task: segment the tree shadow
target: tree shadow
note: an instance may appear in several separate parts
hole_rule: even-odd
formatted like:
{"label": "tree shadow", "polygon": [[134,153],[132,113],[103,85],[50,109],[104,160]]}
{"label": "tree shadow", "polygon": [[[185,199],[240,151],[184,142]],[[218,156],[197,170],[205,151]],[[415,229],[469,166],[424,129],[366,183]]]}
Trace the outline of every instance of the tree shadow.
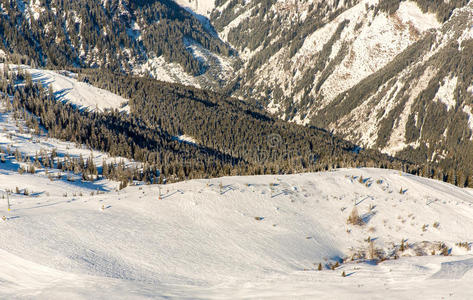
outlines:
{"label": "tree shadow", "polygon": [[360,204],[366,200],[368,199],[372,199],[373,201],[373,197],[371,196],[366,196],[366,197],[362,199],[357,202],[355,200],[355,206],[359,205]]}
{"label": "tree shadow", "polygon": [[106,187],[107,186],[103,183],[92,182],[79,180],[74,181],[70,181],[65,178],[62,177],[59,181],[74,186],[91,190],[99,191],[103,192],[107,192],[111,191]]}
{"label": "tree shadow", "polygon": [[230,187],[226,189],[221,191],[220,194],[221,195],[223,195],[230,191],[236,190],[234,188]]}
{"label": "tree shadow", "polygon": [[362,215],[361,214],[361,218],[363,222],[363,223],[368,224],[371,219],[371,218],[375,216],[377,212],[375,211],[371,211],[367,213],[366,213]]}
{"label": "tree shadow", "polygon": [[30,197],[38,197],[44,194],[45,193],[43,190],[42,192],[38,192],[32,193],[29,194]]}
{"label": "tree shadow", "polygon": [[65,101],[64,97],[73,89],[71,88],[66,88],[68,89],[63,89],[56,91],[53,93],[56,100],[63,102],[65,102]]}
{"label": "tree shadow", "polygon": [[275,198],[282,195],[287,195],[291,193],[286,189],[284,190],[283,190],[278,193],[271,196],[271,198]]}
{"label": "tree shadow", "polygon": [[366,260],[363,262],[369,265],[374,266],[378,265],[378,260],[374,259],[368,259],[370,260]]}
{"label": "tree shadow", "polygon": [[184,192],[180,190],[176,190],[176,191],[161,196],[161,199],[165,199],[170,197],[176,194],[181,193],[179,194],[184,194]]}

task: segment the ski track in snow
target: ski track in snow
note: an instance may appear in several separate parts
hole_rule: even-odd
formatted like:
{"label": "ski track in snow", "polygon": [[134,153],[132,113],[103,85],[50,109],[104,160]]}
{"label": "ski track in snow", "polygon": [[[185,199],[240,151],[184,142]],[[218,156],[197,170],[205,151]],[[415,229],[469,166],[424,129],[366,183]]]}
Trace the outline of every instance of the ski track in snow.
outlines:
{"label": "ski track in snow", "polygon": [[430,278],[435,279],[460,279],[468,272],[473,268],[473,258],[464,260],[447,262],[441,264],[441,269]]}

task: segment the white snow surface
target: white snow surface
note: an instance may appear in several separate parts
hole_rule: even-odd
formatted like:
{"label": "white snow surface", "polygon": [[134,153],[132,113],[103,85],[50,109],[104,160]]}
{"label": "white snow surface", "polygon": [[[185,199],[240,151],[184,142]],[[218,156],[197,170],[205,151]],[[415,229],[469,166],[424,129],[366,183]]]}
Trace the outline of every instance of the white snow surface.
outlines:
{"label": "white snow surface", "polygon": [[397,14],[404,22],[412,25],[420,31],[423,32],[430,29],[435,29],[440,27],[441,25],[437,20],[436,15],[431,13],[423,13],[419,7],[415,2],[411,1],[402,1],[399,8]]}
{"label": "white snow surface", "polygon": [[193,144],[197,144],[197,142],[193,137],[186,135],[180,135],[175,138],[179,141],[188,143]]}
{"label": "white snow surface", "polygon": [[200,88],[200,84],[196,78],[186,73],[183,68],[179,64],[175,63],[167,63],[163,56],[150,58],[143,64],[139,66],[133,70],[134,74],[141,76],[145,76],[150,75],[154,78],[161,81],[168,82],[179,82],[183,84],[192,86]]}
{"label": "white snow surface", "polygon": [[[46,89],[51,85],[57,99],[63,101],[76,105],[80,108],[86,108],[92,110],[96,110],[103,111],[107,109],[116,109],[129,112],[129,107],[125,104],[129,101],[121,97],[106,90],[95,87],[90,84],[76,80],[77,74],[66,71],[55,71],[42,69],[38,69],[23,65],[21,66],[13,65],[9,65],[9,69],[13,70],[19,67],[32,75],[33,82],[40,82]],[[0,69],[3,69],[3,64],[0,64]]]}
{"label": "white snow surface", "polygon": [[187,8],[200,15],[207,17],[209,17],[211,13],[215,7],[215,0],[174,0],[176,3],[185,8]]}
{"label": "white snow surface", "polygon": [[437,93],[434,99],[434,101],[439,101],[446,105],[448,111],[453,108],[455,107],[456,103],[454,92],[457,86],[458,77],[454,77],[448,76],[446,77],[445,77],[442,83],[441,83]]}

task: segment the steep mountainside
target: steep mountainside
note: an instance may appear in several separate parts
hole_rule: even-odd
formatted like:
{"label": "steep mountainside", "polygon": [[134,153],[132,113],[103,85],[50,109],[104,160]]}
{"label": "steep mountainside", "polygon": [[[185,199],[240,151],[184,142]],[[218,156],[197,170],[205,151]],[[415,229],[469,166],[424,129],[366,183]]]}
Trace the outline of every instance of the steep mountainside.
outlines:
{"label": "steep mountainside", "polygon": [[[444,20],[448,20],[454,8],[464,6],[467,1],[450,1],[446,7],[439,4],[435,11],[430,11],[422,1],[380,1],[374,0],[352,1],[238,1],[217,1],[218,6],[212,14],[212,22],[222,38],[230,43],[238,50],[243,63],[238,80],[230,87],[237,90],[239,95],[255,97],[267,102],[268,107],[286,119],[304,122],[308,122],[314,110],[333,101],[337,96],[360,83],[363,79],[386,66],[396,56],[421,39],[427,32],[441,27]],[[453,28],[455,32],[464,28]]]}
{"label": "steep mountainside", "polygon": [[374,0],[352,1],[233,1],[218,1],[211,19],[220,36],[239,51],[242,64],[237,76],[227,88],[228,92],[246,98],[250,97],[258,99],[270,110],[283,119],[330,129],[363,146],[376,148],[393,155],[397,154],[421,162],[439,161],[447,165],[466,166],[466,171],[473,168],[472,124],[473,70],[471,55],[473,39],[473,4],[466,1],[381,1]]}
{"label": "steep mountainside", "polygon": [[0,47],[17,63],[27,62],[41,66],[55,67],[74,66],[101,67],[144,75],[150,75],[166,81],[180,81],[199,86],[211,85],[225,78],[225,68],[229,68],[231,49],[209,31],[193,15],[170,0],[113,0],[107,1],[95,0],[73,1],[42,0],[16,1],[1,0],[0,5]]}
{"label": "steep mountainside", "polygon": [[473,2],[467,7],[456,11],[449,21],[437,30],[426,34],[380,70],[364,79],[357,85],[338,95],[325,105],[312,107],[311,119],[312,123],[328,127],[365,146],[378,148],[392,154],[400,153],[404,156],[414,156],[421,160],[444,161],[449,164],[467,165],[470,170],[473,166],[473,114],[473,57]]}

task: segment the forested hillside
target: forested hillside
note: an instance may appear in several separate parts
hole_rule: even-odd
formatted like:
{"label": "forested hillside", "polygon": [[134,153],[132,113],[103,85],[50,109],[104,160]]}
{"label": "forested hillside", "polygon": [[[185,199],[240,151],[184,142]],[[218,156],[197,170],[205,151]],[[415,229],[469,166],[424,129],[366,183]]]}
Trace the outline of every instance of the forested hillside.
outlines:
{"label": "forested hillside", "polygon": [[[121,70],[125,72],[136,71],[151,60],[161,58],[170,63],[178,63],[187,74],[195,76],[203,74],[208,66],[198,59],[187,47],[194,44],[210,52],[226,56],[231,55],[231,49],[216,37],[209,33],[194,16],[170,0],[155,0],[151,1],[133,0],[112,0],[108,1],[90,0],[77,1],[69,0],[16,1],[2,0],[0,4],[0,46],[15,63],[26,63],[51,68],[70,66],[105,67],[112,70]],[[149,72],[153,71],[145,68]]]}
{"label": "forested hillside", "polygon": [[[275,174],[327,170],[332,168],[365,166],[397,169],[438,179],[448,180],[447,172],[434,165],[428,167],[390,157],[374,150],[364,150],[321,129],[284,122],[269,115],[256,106],[224,95],[175,84],[164,83],[150,79],[113,74],[105,70],[81,70],[79,78],[103,88],[107,88],[129,99],[130,114],[114,110],[102,113],[79,109],[70,104],[55,100],[54,93],[33,82],[30,75],[21,71],[4,73],[0,92],[11,97],[10,108],[17,112],[18,117],[23,116],[32,127],[44,126],[50,136],[86,145],[92,148],[108,152],[112,155],[131,158],[146,164],[144,179],[154,181],[153,177],[159,174],[160,180],[176,181],[192,178],[205,178],[226,175],[261,174]],[[181,137],[189,137],[192,142],[187,141]],[[143,180],[143,174],[136,179]]]}
{"label": "forested hillside", "polygon": [[[265,149],[267,135],[275,134],[288,152],[316,153],[320,164],[315,170],[350,159],[332,159],[338,155],[324,145],[332,143],[332,132],[354,144],[343,148],[354,150],[356,146],[382,152],[425,168],[422,174],[465,186],[473,168],[473,86],[471,58],[473,34],[473,3],[462,0],[445,2],[441,1],[330,0],[326,1],[191,1],[188,6],[199,10],[199,4],[207,8],[209,20],[198,14],[185,10],[170,0],[138,1],[130,0],[100,1],[52,1],[3,1],[0,6],[0,47],[11,63],[23,63],[50,68],[75,68],[81,79],[130,99],[131,115],[150,128],[160,128],[172,138],[189,136],[203,147],[248,163],[255,163],[255,152],[273,155],[274,149]],[[306,170],[307,158],[289,161],[276,153],[277,166],[266,165],[247,167],[258,173]],[[166,85],[161,82],[148,81],[149,77],[208,89],[204,91],[180,85]],[[285,123],[280,119],[309,126],[305,128]],[[324,162],[322,152],[332,154]],[[76,69],[93,68],[94,72]]]}
{"label": "forested hillside", "polygon": [[[453,183],[460,186],[467,186],[473,183],[471,170],[464,166],[444,164],[439,165],[435,162],[426,162],[423,157],[406,155],[404,160],[394,159],[375,150],[362,149],[355,145],[316,127],[299,125],[285,122],[266,113],[258,105],[225,96],[225,95],[174,84],[163,83],[148,79],[122,76],[106,72],[102,73],[90,70],[80,70],[79,78],[102,88],[107,89],[129,100],[131,114],[141,119],[147,127],[153,128],[157,126],[174,136],[190,136],[198,144],[253,164],[247,171],[252,174],[300,172],[308,170],[319,170],[350,166],[372,166],[394,168],[402,168],[408,172]],[[470,156],[467,152],[463,158],[465,163]]]}

